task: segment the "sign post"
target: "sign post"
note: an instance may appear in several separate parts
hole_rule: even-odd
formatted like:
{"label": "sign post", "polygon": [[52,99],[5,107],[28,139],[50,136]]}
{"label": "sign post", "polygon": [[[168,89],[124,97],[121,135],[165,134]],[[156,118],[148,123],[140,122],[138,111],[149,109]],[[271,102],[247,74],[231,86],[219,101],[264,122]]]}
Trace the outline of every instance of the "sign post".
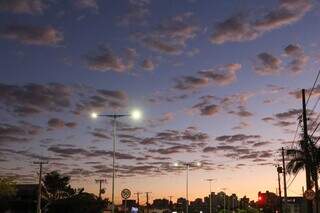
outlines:
{"label": "sign post", "polygon": [[311,189],[307,190],[304,192],[304,197],[308,200],[313,200],[315,197],[315,192]]}
{"label": "sign post", "polygon": [[127,206],[126,208],[127,199],[130,198],[131,194],[131,191],[128,189],[124,189],[121,191],[121,195],[122,197],[125,201],[125,206],[124,207],[126,213],[126,210]]}

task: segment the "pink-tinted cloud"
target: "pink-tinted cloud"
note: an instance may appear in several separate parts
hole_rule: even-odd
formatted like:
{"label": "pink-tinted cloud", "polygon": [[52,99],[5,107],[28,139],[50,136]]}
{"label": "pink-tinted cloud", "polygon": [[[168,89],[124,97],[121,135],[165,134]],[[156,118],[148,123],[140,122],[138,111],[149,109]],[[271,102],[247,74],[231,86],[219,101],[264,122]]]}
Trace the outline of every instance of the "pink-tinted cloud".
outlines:
{"label": "pink-tinted cloud", "polygon": [[130,48],[126,48],[124,56],[118,56],[109,48],[103,47],[101,45],[96,53],[86,55],[86,60],[88,68],[95,71],[111,71],[118,72],[120,73],[129,71],[133,68],[135,60],[136,55],[136,51],[135,50]]}
{"label": "pink-tinted cloud", "polygon": [[18,14],[42,14],[47,7],[47,5],[42,1],[44,0],[0,0],[0,11],[6,11]]}
{"label": "pink-tinted cloud", "polygon": [[312,5],[310,0],[279,0],[279,3],[277,7],[271,10],[266,12],[263,16],[256,19],[251,17],[247,14],[238,14],[231,17],[217,24],[211,37],[210,38],[211,43],[221,44],[227,42],[239,42],[253,40],[267,32],[293,23],[299,20],[311,9]]}
{"label": "pink-tinted cloud", "polygon": [[14,40],[24,44],[33,45],[55,45],[63,41],[63,34],[52,26],[42,27],[37,26],[17,25],[10,25],[6,27],[5,28],[5,29],[0,32],[0,37],[7,39]]}

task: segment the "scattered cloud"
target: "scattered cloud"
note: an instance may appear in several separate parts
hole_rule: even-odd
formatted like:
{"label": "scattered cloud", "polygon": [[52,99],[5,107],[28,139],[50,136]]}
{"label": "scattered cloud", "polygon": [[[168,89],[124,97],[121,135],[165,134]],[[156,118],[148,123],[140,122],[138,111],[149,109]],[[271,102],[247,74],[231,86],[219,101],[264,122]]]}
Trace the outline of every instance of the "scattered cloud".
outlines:
{"label": "scattered cloud", "polygon": [[147,59],[143,60],[142,64],[142,68],[146,70],[150,71],[154,70],[156,66],[154,62],[150,59]]}
{"label": "scattered cloud", "polygon": [[232,114],[239,116],[240,117],[244,117],[244,118],[253,116],[253,113],[248,111],[244,106],[238,106],[238,110],[236,111],[230,111],[227,113]]}
{"label": "scattered cloud", "polygon": [[49,46],[56,45],[63,41],[63,36],[62,32],[51,26],[41,27],[43,26],[38,26],[16,25],[7,25],[0,33],[0,37],[11,40],[14,40],[24,44],[33,45],[44,45]]}
{"label": "scattered cloud", "polygon": [[74,122],[66,122],[58,118],[52,118],[48,120],[48,127],[52,129],[58,129],[66,127],[71,128],[73,128],[77,126],[78,125]]}
{"label": "scattered cloud", "polygon": [[164,113],[161,117],[153,119],[151,119],[147,121],[148,125],[149,126],[154,127],[162,125],[169,122],[173,120],[175,116],[174,113],[170,112],[165,112],[167,113]]}
{"label": "scattered cloud", "polygon": [[227,42],[236,42],[252,40],[258,37],[259,36],[259,32],[254,28],[250,22],[249,18],[244,15],[240,14],[231,17],[222,22],[218,23],[215,27],[215,32],[211,35],[210,40],[212,43],[221,44]]}
{"label": "scattered cloud", "polygon": [[123,57],[117,56],[111,49],[106,47],[100,46],[96,52],[97,53],[89,54],[85,57],[88,68],[95,71],[112,71],[116,72],[121,73],[129,71],[133,68],[135,60],[136,55],[136,51],[133,49],[129,48],[125,49],[125,53]]}
{"label": "scattered cloud", "polygon": [[128,8],[125,14],[121,16],[118,17],[118,22],[120,25],[127,26],[131,24],[145,24],[148,22],[147,21],[146,17],[150,15],[150,11],[149,8],[150,4],[150,0],[128,0]]}
{"label": "scattered cloud", "polygon": [[191,146],[187,145],[175,145],[167,148],[153,149],[148,150],[152,153],[158,153],[163,155],[167,155],[179,153],[184,152],[193,152],[193,150]]}
{"label": "scattered cloud", "polygon": [[164,21],[158,25],[150,31],[145,33],[137,33],[133,36],[145,46],[150,49],[157,52],[168,54],[180,54],[186,45],[186,42],[196,37],[197,33],[199,29],[197,25],[192,22],[194,22],[192,18],[193,14],[191,13],[185,13],[178,15]]}
{"label": "scattered cloud", "polygon": [[309,57],[305,54],[303,50],[299,45],[289,44],[284,50],[285,54],[292,59],[287,66],[290,71],[295,74],[300,73],[303,71],[304,67],[308,62],[309,61]]}
{"label": "scattered cloud", "polygon": [[[316,85],[314,89],[310,88],[306,89],[305,92],[306,97],[308,97],[310,94],[312,90],[312,94],[311,98],[320,96],[320,85]],[[301,89],[296,89],[298,90],[289,91],[289,95],[290,95],[295,98],[301,100],[302,96],[302,92]]]}
{"label": "scattered cloud", "polygon": [[0,145],[5,144],[9,144],[13,142],[19,143],[22,142],[29,142],[32,138],[34,136],[39,134],[42,129],[41,127],[37,126],[27,123],[22,123],[19,125],[14,125],[2,123],[0,125]]}
{"label": "scattered cloud", "polygon": [[19,14],[33,14],[31,15],[38,14],[42,14],[47,7],[43,0],[0,0],[0,11],[5,11],[14,13]]}
{"label": "scattered cloud", "polygon": [[237,64],[236,63],[232,64],[229,64],[210,69],[205,70],[201,70],[197,72],[196,76],[183,76],[175,79],[175,84],[174,88],[181,90],[195,90],[208,85],[212,83],[214,85],[223,86],[228,85],[236,81],[237,77],[237,71],[241,69],[241,64]]}
{"label": "scattered cloud", "polygon": [[96,9],[96,10],[98,9],[98,5],[96,0],[72,0],[75,7],[79,9]]}
{"label": "scattered cloud", "polygon": [[202,107],[201,109],[200,107],[200,114],[204,116],[211,116],[217,114],[219,111],[219,107],[217,105],[213,104],[209,105],[207,105]]}
{"label": "scattered cloud", "polygon": [[[96,89],[82,85],[74,85],[72,86],[55,83],[51,83],[47,84],[30,84],[15,86],[16,85],[0,84],[0,103],[3,104],[3,109],[15,115],[24,116],[28,116],[45,112],[53,112],[70,111],[76,114],[79,114],[85,112],[87,113],[94,110],[101,110],[102,108],[109,107],[116,109],[126,106],[128,98],[127,94],[124,91]],[[68,125],[72,127],[72,124]]]}
{"label": "scattered cloud", "polygon": [[221,22],[216,24],[214,31],[210,38],[211,43],[220,44],[228,42],[237,42],[248,41],[253,40],[267,32],[282,27],[286,26],[295,22],[303,18],[304,15],[311,9],[312,5],[311,0],[279,0],[279,3],[277,7],[271,10],[265,12],[261,17],[255,18],[252,17],[248,14],[237,14],[232,16]]}
{"label": "scattered cloud", "polygon": [[243,92],[239,92],[239,93],[231,95],[226,96],[222,98],[210,95],[201,96],[198,103],[193,106],[191,110],[195,110],[199,112],[201,116],[202,115],[214,115],[220,112],[225,111],[230,114],[232,114],[240,117],[241,118],[247,118],[253,116],[253,113],[249,111],[248,110],[245,106],[245,105],[249,98],[253,96],[254,95],[253,93]]}
{"label": "scattered cloud", "polygon": [[277,74],[280,72],[282,61],[269,53],[264,52],[257,55],[257,60],[254,65],[254,69],[258,75],[272,75]]}
{"label": "scattered cloud", "polygon": [[259,139],[262,137],[259,135],[252,135],[240,134],[236,134],[234,135],[223,135],[215,138],[215,140],[223,142],[230,142],[228,143],[240,142],[248,140],[252,140],[252,139],[254,140]]}
{"label": "scattered cloud", "polygon": [[195,90],[197,89],[205,86],[208,85],[210,79],[201,77],[187,76],[183,76],[176,79],[175,80],[175,84],[174,88],[181,90]]}
{"label": "scattered cloud", "polygon": [[[266,117],[262,118],[262,120],[275,126],[284,128],[285,131],[289,131],[290,127],[292,127],[298,123],[301,118],[302,109],[290,109],[284,112],[277,113],[270,117]],[[313,112],[312,114],[310,110],[309,112],[311,121],[313,118]]]}
{"label": "scattered cloud", "polygon": [[198,72],[200,75],[204,76],[216,84],[221,86],[228,85],[236,81],[237,77],[236,73],[242,68],[241,64],[233,63],[234,64],[229,64],[222,66],[221,66],[216,69],[214,69],[202,70]]}

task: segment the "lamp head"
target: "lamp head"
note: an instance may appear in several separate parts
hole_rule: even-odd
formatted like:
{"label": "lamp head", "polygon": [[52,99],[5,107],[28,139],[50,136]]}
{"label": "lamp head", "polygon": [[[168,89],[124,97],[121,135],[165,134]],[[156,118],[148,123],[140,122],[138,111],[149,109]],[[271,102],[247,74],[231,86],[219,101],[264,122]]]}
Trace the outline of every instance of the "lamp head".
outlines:
{"label": "lamp head", "polygon": [[136,120],[140,120],[142,118],[142,114],[140,110],[135,109],[135,110],[132,111],[131,114],[132,119]]}
{"label": "lamp head", "polygon": [[96,119],[98,116],[99,115],[95,112],[92,112],[91,114],[91,118]]}

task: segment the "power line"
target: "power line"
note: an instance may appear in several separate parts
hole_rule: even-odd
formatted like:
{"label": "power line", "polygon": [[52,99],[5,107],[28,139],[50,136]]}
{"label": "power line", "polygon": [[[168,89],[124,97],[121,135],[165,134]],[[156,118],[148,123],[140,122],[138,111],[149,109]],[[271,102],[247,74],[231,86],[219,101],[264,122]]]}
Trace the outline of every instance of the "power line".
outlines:
{"label": "power line", "polygon": [[319,122],[313,131],[310,137],[312,137],[316,131],[319,127],[320,126],[320,122]]}
{"label": "power line", "polygon": [[318,80],[320,74],[320,70],[319,69],[317,76],[315,80],[312,88],[310,92],[306,102],[306,107],[308,103],[313,91]]}
{"label": "power line", "polygon": [[[296,138],[298,131],[301,120],[299,118],[299,121],[296,128],[293,140],[291,146],[292,149],[293,147],[293,146],[296,140]],[[300,116],[299,115],[299,117],[300,117]]]}
{"label": "power line", "polygon": [[287,189],[291,186],[297,176],[299,172],[297,172],[294,176],[290,183],[288,184]]}

